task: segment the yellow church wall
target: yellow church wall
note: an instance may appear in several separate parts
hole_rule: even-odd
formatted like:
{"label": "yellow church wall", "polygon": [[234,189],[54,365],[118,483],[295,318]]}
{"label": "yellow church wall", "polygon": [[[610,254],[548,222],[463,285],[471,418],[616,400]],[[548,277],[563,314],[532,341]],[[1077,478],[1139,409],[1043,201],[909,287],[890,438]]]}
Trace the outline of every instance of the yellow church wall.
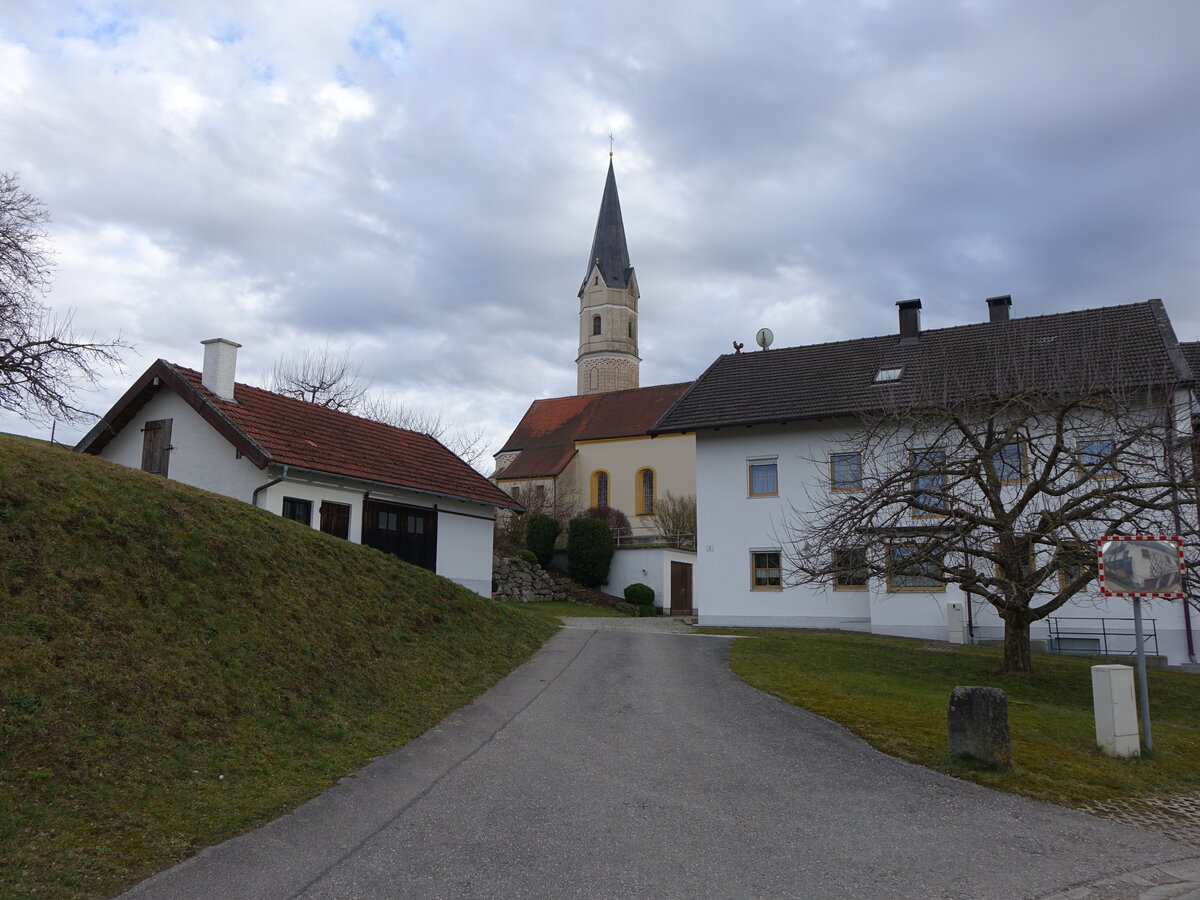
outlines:
{"label": "yellow church wall", "polygon": [[603,470],[609,477],[609,505],[625,513],[635,531],[654,531],[651,515],[639,515],[638,499],[641,489],[639,474],[646,467],[654,472],[656,500],[669,492],[676,496],[695,494],[695,440],[692,434],[655,437],[633,437],[576,443],[577,454],[567,469],[574,469],[574,482],[583,508],[596,503],[594,474]]}

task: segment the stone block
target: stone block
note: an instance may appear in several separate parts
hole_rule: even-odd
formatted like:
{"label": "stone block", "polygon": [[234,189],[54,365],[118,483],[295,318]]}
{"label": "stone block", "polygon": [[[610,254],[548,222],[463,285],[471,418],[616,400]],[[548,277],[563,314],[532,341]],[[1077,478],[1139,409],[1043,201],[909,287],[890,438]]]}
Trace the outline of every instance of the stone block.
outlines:
{"label": "stone block", "polygon": [[1007,710],[1007,696],[998,688],[971,686],[954,687],[950,699],[948,715],[949,756],[952,760],[965,758],[990,765],[1007,767],[1011,765],[1011,744]]}

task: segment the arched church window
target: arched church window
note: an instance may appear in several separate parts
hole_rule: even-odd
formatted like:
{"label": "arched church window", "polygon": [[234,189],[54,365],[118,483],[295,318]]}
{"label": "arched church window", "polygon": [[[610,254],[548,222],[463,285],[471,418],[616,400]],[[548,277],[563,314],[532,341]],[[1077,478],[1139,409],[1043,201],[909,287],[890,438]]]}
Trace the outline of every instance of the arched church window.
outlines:
{"label": "arched church window", "polygon": [[592,326],[592,335],[600,335],[602,330],[601,317],[598,315],[593,317]]}
{"label": "arched church window", "polygon": [[592,506],[601,507],[605,507],[609,506],[609,477],[607,472],[601,470],[593,473],[592,478],[592,489],[591,494]]}
{"label": "arched church window", "polygon": [[648,516],[654,514],[655,500],[655,474],[652,468],[644,468],[638,471],[635,489],[638,499],[638,515]]}

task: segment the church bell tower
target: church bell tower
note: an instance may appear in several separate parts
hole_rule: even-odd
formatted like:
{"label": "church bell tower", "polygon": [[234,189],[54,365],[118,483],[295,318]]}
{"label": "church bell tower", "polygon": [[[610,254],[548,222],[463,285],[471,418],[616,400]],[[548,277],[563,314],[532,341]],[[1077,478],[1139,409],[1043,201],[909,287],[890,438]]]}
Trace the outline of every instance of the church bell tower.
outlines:
{"label": "church bell tower", "polygon": [[638,324],[638,290],[634,269],[630,264],[611,154],[610,163],[588,263],[587,273],[579,291],[579,351],[577,359],[577,394],[584,395],[639,387]]}

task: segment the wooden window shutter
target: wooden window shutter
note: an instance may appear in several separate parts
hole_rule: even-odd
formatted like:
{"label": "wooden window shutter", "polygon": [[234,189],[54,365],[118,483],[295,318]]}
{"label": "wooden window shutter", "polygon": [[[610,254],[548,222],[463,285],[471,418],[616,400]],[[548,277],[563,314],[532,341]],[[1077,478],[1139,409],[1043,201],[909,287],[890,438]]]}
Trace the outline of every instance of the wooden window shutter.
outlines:
{"label": "wooden window shutter", "polygon": [[171,440],[172,420],[168,419],[147,421],[143,428],[143,439],[142,470],[167,477],[169,464],[169,453],[171,449]]}

